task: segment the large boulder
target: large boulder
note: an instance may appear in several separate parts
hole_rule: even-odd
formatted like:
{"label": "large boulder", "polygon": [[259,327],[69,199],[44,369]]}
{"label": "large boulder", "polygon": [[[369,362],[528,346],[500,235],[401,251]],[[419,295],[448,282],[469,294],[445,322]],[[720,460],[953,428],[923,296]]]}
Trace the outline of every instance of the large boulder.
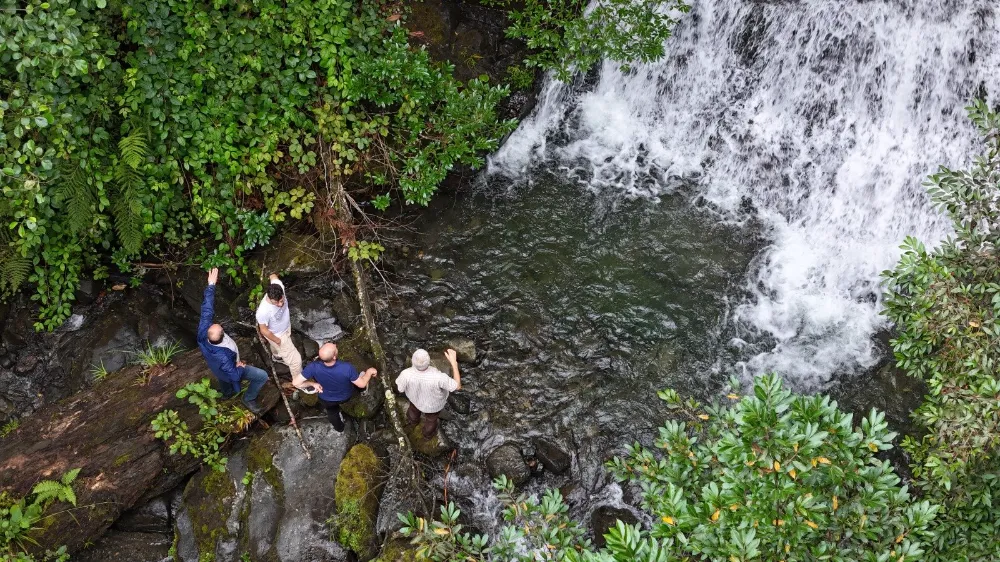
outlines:
{"label": "large boulder", "polygon": [[336,513],[332,521],[333,531],[339,543],[354,552],[362,562],[370,560],[378,553],[377,535],[375,529],[380,497],[385,478],[385,469],[372,448],[364,444],[356,444],[348,453],[341,464],[337,476],[335,490]]}
{"label": "large boulder", "polygon": [[[72,469],[80,469],[74,488],[80,509],[69,510],[66,505],[53,505],[45,524],[31,534],[39,545],[66,545],[71,552],[96,539],[128,509],[175,487],[199,466],[198,460],[188,455],[171,455],[166,445],[154,436],[150,423],[159,412],[168,409],[176,410],[193,433],[203,424],[196,407],[175,397],[176,392],[186,384],[211,376],[199,351],[191,351],[176,357],[170,365],[151,376],[143,376],[140,367],[131,367],[110,375],[102,382],[63,401],[48,405],[21,421],[19,428],[0,440],[0,490],[18,498],[28,494],[38,481],[57,478]],[[272,385],[266,385],[258,400],[265,407],[272,407],[278,402],[278,390]]]}
{"label": "large boulder", "polygon": [[288,426],[274,427],[254,438],[248,446],[231,456],[226,472],[220,473],[203,469],[187,485],[175,527],[177,560],[181,562],[197,562],[206,558],[219,562],[298,562],[343,562],[348,560],[348,551],[332,539],[326,521],[335,510],[337,472],[355,437],[350,431],[337,433],[326,420],[304,420],[300,426],[311,452],[312,459],[306,458],[293,428]]}
{"label": "large boulder", "polygon": [[526,483],[529,479],[531,475],[530,470],[524,460],[518,447],[512,444],[508,443],[498,447],[491,452],[486,460],[487,467],[490,473],[491,477],[496,478],[503,475],[512,481],[515,485],[519,486]]}
{"label": "large boulder", "polygon": [[534,446],[536,458],[540,461],[546,470],[555,474],[561,474],[570,468],[571,464],[571,455],[563,449],[561,445],[549,438],[545,437],[538,437],[532,440]]}

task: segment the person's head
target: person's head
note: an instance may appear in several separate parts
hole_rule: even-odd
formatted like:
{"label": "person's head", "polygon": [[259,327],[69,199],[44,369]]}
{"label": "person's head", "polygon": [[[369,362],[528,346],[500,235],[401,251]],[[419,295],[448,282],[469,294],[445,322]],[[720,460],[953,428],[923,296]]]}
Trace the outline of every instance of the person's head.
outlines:
{"label": "person's head", "polygon": [[413,367],[420,371],[426,370],[430,365],[430,357],[428,352],[423,349],[418,349],[413,354],[411,360]]}
{"label": "person's head", "polygon": [[331,363],[337,361],[338,349],[336,343],[325,343],[320,348],[318,353],[320,360],[326,363]]}
{"label": "person's head", "polygon": [[222,341],[224,333],[223,329],[221,325],[216,323],[211,325],[208,329],[207,333],[209,342],[213,344],[218,344]]}
{"label": "person's head", "polygon": [[279,307],[283,306],[284,302],[284,291],[280,284],[273,283],[269,285],[266,293],[268,301],[272,304]]}

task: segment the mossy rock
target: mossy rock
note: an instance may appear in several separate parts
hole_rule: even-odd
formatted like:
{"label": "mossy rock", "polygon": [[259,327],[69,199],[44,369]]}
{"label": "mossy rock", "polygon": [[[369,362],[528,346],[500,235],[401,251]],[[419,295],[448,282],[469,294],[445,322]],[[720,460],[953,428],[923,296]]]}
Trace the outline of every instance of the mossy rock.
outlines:
{"label": "mossy rock", "polygon": [[372,449],[364,444],[357,444],[350,449],[340,465],[335,486],[335,499],[336,513],[332,521],[334,538],[343,546],[357,554],[360,560],[365,561],[372,560],[378,553],[377,539],[375,526],[379,505],[379,498],[384,482],[384,467]]}
{"label": "mossy rock", "polygon": [[399,539],[391,541],[386,545],[381,554],[374,562],[416,562],[424,559],[417,558],[416,547],[405,540]]}
{"label": "mossy rock", "polygon": [[373,379],[369,384],[369,388],[364,392],[356,392],[354,396],[348,401],[341,405],[341,410],[347,415],[356,419],[367,419],[375,416],[380,410],[383,404],[383,400],[377,383]]}

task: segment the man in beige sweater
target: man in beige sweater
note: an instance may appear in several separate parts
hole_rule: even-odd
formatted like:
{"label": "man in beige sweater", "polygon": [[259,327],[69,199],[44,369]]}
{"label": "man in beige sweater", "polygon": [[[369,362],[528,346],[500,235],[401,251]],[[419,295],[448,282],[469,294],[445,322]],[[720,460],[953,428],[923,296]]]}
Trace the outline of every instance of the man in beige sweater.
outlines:
{"label": "man in beige sweater", "polygon": [[418,349],[412,356],[412,366],[402,371],[396,381],[399,391],[405,394],[410,404],[407,414],[408,425],[416,425],[423,414],[422,432],[425,438],[431,438],[437,431],[439,412],[446,406],[449,393],[462,389],[456,351],[452,349],[445,350],[445,355],[451,366],[452,373],[451,377],[430,364],[430,355],[425,349]]}

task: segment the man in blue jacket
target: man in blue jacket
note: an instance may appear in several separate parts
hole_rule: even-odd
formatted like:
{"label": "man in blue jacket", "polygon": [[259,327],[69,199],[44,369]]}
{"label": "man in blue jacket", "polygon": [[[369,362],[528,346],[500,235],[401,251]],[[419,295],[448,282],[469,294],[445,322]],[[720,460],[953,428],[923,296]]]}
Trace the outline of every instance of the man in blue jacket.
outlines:
{"label": "man in blue jacket", "polygon": [[229,398],[236,395],[241,389],[241,380],[249,380],[249,386],[243,398],[243,402],[249,410],[258,415],[264,410],[256,401],[260,390],[268,380],[268,375],[264,370],[248,365],[241,361],[237,345],[224,331],[220,324],[213,324],[215,288],[218,277],[218,268],[213,268],[208,275],[208,283],[205,289],[197,335],[198,345],[210,369],[220,383],[224,397]]}

